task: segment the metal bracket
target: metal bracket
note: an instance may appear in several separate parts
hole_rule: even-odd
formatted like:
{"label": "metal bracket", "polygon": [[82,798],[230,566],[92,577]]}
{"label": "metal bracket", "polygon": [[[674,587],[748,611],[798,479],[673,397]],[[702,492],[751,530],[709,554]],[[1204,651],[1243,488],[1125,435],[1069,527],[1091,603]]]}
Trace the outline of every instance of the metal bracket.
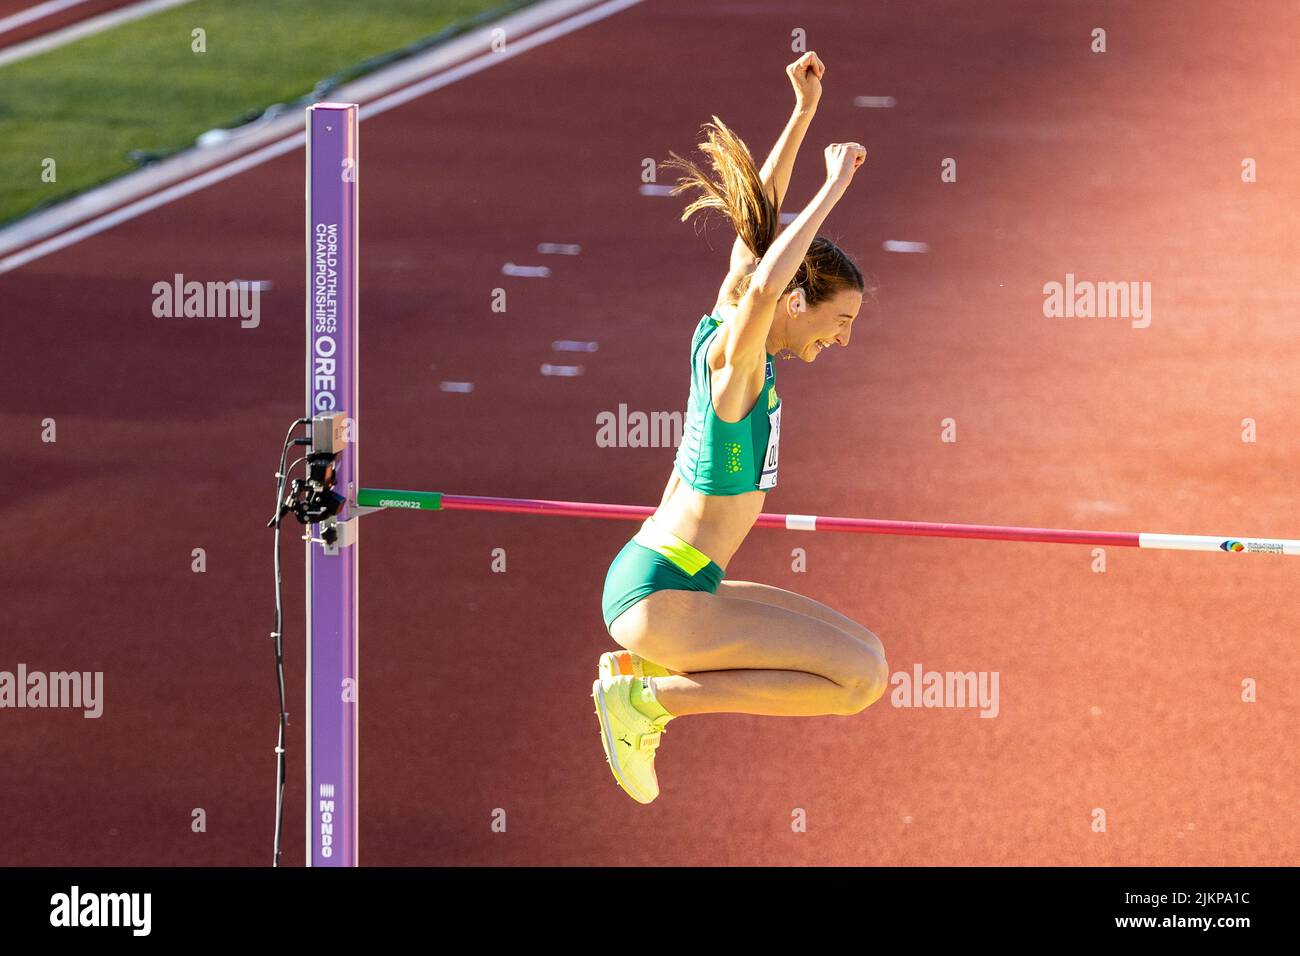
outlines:
{"label": "metal bracket", "polygon": [[323,553],[331,556],[339,554],[339,549],[349,547],[357,542],[360,518],[386,509],[375,507],[361,507],[354,504],[354,496],[349,495],[348,517],[340,521],[337,516],[333,516],[320,523],[321,537],[313,537],[309,534],[304,534],[303,539],[322,546]]}

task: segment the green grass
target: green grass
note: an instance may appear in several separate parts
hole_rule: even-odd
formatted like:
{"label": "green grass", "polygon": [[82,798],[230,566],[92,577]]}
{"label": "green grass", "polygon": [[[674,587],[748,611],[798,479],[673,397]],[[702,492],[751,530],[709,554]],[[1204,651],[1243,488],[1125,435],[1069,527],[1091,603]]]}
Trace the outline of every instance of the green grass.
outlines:
{"label": "green grass", "polygon": [[[275,103],[290,102],[309,93],[320,80],[375,55],[398,49],[468,16],[506,5],[507,0],[364,0],[198,0],[0,69],[0,224],[136,168],[128,158],[129,151],[167,153],[192,145],[196,136],[207,129],[233,125]],[[41,182],[42,164],[47,157],[56,160],[57,182]],[[197,27],[206,31],[206,53],[193,53],[191,34]]]}

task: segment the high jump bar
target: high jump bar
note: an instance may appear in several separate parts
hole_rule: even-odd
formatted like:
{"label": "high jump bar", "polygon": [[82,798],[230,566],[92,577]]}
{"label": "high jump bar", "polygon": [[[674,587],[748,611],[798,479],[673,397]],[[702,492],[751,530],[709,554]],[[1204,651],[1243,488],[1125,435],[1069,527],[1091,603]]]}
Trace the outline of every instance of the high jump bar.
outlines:
{"label": "high jump bar", "polygon": [[[800,531],[828,531],[889,535],[1126,547],[1147,549],[1300,555],[1300,540],[1238,536],[1223,536],[1080,530],[769,513],[761,513],[755,526]],[[654,507],[536,499],[458,495],[444,493],[362,488],[356,495],[357,515],[374,510],[463,510],[625,520],[643,519],[655,513]]]}

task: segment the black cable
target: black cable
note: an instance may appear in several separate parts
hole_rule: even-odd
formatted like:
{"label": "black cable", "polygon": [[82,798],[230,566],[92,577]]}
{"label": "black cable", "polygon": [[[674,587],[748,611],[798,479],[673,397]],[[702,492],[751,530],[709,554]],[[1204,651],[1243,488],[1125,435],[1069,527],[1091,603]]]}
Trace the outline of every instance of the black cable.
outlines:
{"label": "black cable", "polygon": [[288,428],[277,471],[276,511],[269,525],[274,528],[274,547],[273,552],[275,605],[274,626],[272,633],[279,698],[279,728],[276,749],[277,761],[275,822],[273,844],[273,868],[280,865],[282,853],[283,812],[287,767],[285,745],[288,722],[283,661],[283,613],[281,587],[282,581],[280,551],[281,520],[286,512],[283,506],[289,469],[285,465],[289,447],[305,440],[293,438],[293,430],[312,421],[308,418],[299,418]]}

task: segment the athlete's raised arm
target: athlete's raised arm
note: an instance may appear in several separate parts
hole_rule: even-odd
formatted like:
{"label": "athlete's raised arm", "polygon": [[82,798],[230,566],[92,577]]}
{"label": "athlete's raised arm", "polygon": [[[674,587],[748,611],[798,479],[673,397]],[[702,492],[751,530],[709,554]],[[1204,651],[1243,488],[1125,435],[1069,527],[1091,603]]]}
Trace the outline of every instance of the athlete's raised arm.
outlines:
{"label": "athlete's raised arm", "polygon": [[725,352],[728,364],[734,366],[761,360],[766,353],[766,343],[778,300],[794,278],[825,218],[847,189],[855,172],[865,161],[866,149],[858,143],[835,143],[824,150],[827,170],[826,180],[813,198],[786,229],[777,236],[754,269],[740,302],[725,344]]}
{"label": "athlete's raised arm", "polygon": [[[764,189],[778,210],[786,193],[798,152],[815,113],[821,96],[821,79],[825,72],[825,66],[815,52],[809,51],[785,68],[794,90],[795,105],[791,116],[759,171]],[[719,300],[728,299],[741,278],[749,274],[757,264],[759,258],[748,247],[742,238],[738,236],[732,247],[728,273],[719,291]]]}

